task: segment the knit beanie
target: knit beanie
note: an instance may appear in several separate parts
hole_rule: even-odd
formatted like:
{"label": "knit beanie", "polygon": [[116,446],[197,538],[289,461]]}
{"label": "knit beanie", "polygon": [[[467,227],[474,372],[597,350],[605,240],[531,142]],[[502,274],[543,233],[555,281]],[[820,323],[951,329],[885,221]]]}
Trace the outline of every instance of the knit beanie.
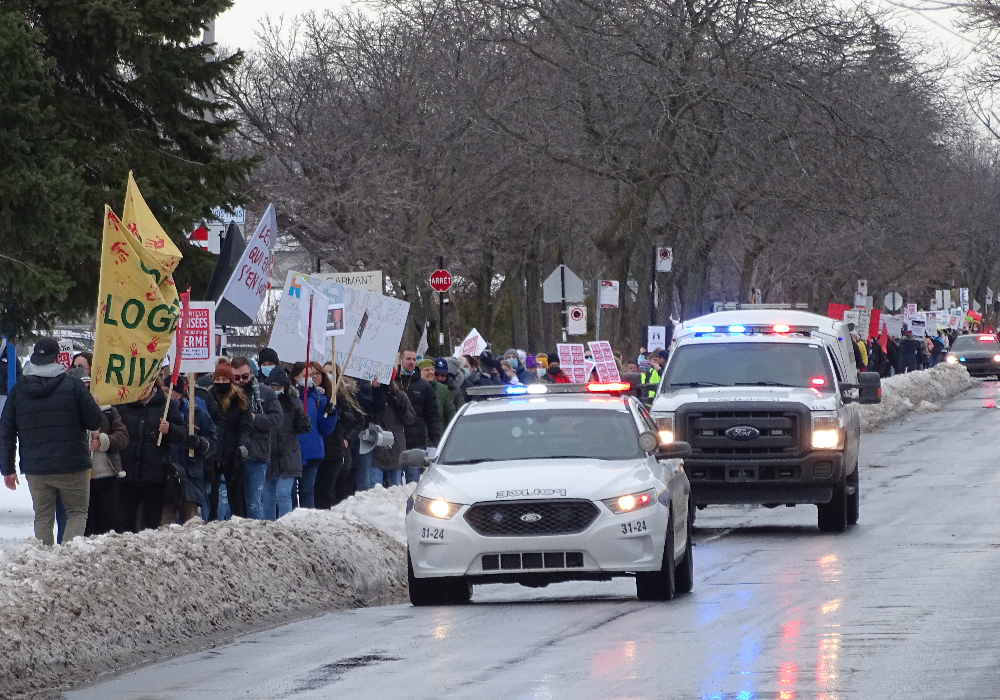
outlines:
{"label": "knit beanie", "polygon": [[230,365],[225,363],[218,363],[212,376],[213,382],[216,381],[221,377],[229,380],[230,383],[235,383],[235,377],[232,369]]}
{"label": "knit beanie", "polygon": [[426,358],[416,363],[417,370],[422,370],[425,368],[434,366],[434,360]]}

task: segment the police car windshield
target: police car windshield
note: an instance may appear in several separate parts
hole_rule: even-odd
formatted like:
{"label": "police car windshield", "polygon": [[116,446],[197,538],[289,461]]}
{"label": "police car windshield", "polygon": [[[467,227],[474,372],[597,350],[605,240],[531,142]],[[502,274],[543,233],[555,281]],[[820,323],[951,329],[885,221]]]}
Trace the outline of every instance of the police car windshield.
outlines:
{"label": "police car windshield", "polygon": [[638,445],[638,431],[634,420],[628,412],[594,409],[549,409],[463,416],[456,422],[439,457],[438,464],[462,464],[514,460],[570,458],[587,458],[607,460],[633,459],[644,456]]}
{"label": "police car windshield", "polygon": [[810,387],[823,391],[832,391],[834,386],[823,348],[819,345],[791,343],[735,343],[682,345],[673,352],[665,372],[663,387],[714,386]]}

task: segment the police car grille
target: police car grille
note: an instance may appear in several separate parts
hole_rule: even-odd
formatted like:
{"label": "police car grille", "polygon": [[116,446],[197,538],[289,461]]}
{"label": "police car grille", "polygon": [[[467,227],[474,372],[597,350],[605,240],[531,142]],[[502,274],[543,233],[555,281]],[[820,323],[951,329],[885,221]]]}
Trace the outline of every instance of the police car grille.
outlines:
{"label": "police car grille", "polygon": [[598,516],[599,510],[593,502],[582,500],[566,500],[555,501],[526,501],[478,503],[471,507],[464,516],[469,525],[479,534],[485,536],[536,536],[574,534],[585,531]]}
{"label": "police car grille", "polygon": [[[799,453],[799,417],[795,412],[777,411],[698,411],[687,416],[686,437],[695,454],[738,458],[781,457],[796,457]],[[737,441],[726,436],[726,430],[736,426],[752,426],[760,432],[759,436],[751,440]]]}

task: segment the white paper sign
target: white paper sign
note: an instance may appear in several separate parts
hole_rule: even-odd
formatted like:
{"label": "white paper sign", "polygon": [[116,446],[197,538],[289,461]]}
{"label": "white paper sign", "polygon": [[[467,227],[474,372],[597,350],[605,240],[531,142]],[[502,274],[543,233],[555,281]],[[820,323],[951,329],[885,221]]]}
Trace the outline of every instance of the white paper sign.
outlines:
{"label": "white paper sign", "polygon": [[911,303],[912,304],[907,304],[906,309],[904,313],[904,318],[911,318],[917,316],[917,304]]}
{"label": "white paper sign", "polygon": [[610,343],[609,341],[592,341],[588,343],[595,363],[599,381],[604,382],[618,382],[621,380]]}
{"label": "white paper sign", "polygon": [[344,322],[344,304],[330,304],[327,306],[326,325],[326,336],[329,337],[341,336],[346,334],[346,330]]}
{"label": "white paper sign", "polygon": [[267,209],[252,237],[249,241],[220,299],[228,301],[247,317],[247,325],[255,321],[262,302],[269,287],[273,261],[273,251],[277,235],[275,208],[272,203]]}
{"label": "white paper sign", "polygon": [[886,330],[888,336],[899,338],[902,334],[903,319],[902,316],[896,315],[885,315],[881,317],[882,325]]}
{"label": "white paper sign", "polygon": [[486,342],[474,327],[465,338],[460,346],[456,348],[455,357],[466,355],[476,357],[485,350],[487,346]]}
{"label": "white paper sign", "polygon": [[560,368],[569,378],[572,383],[586,383],[588,376],[583,344],[566,343],[566,344],[559,343],[557,346],[557,351],[560,364]]}
{"label": "white paper sign", "polygon": [[382,271],[363,271],[359,272],[333,273],[320,273],[312,275],[320,278],[346,286],[363,289],[379,295],[384,295],[384,290],[383,275]]}
{"label": "white paper sign", "polygon": [[[198,372],[214,372],[218,357],[215,323],[215,302],[190,302],[191,315],[186,326],[180,370],[181,373]],[[178,332],[175,336],[168,351],[168,355],[172,360],[176,355],[176,343]]]}
{"label": "white paper sign", "polygon": [[599,303],[602,308],[619,308],[619,282],[611,280],[599,280]]}
{"label": "white paper sign", "polygon": [[665,349],[665,344],[666,330],[665,326],[648,326],[647,335],[647,342],[646,349],[650,352],[657,348],[661,349]]}
{"label": "white paper sign", "polygon": [[[344,367],[344,374],[352,377],[389,383],[396,360],[409,309],[409,303],[395,298],[376,294],[304,273],[288,271],[269,346],[275,350],[283,362],[305,361],[305,342],[298,332],[302,284],[310,285],[331,303],[344,305],[344,331],[352,340],[366,312],[370,315],[363,336],[356,342],[350,364]],[[325,342],[326,325],[322,322],[316,323],[314,317],[314,336],[311,354],[320,363],[330,360],[329,342]],[[337,342],[337,361],[343,368],[351,342]],[[319,329],[319,341],[316,340],[315,330]]]}
{"label": "white paper sign", "polygon": [[909,327],[915,338],[924,338],[926,334],[926,319],[914,318],[909,320]]}

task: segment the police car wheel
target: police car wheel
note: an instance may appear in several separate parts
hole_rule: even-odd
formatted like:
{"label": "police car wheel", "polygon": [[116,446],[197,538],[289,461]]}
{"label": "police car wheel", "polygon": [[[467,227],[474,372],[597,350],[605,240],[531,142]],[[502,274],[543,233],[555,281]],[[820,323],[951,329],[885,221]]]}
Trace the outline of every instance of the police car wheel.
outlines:
{"label": "police car wheel", "polygon": [[817,504],[818,510],[818,525],[820,530],[826,532],[844,532],[848,524],[848,501],[846,481],[842,481],[833,487],[833,497],[829,503]]}
{"label": "police car wheel", "polygon": [[853,525],[857,524],[859,520],[860,500],[859,475],[859,469],[856,465],[853,473],[847,479],[848,492],[854,491],[848,494],[847,507],[847,520],[849,525]]}
{"label": "police car wheel", "polygon": [[[691,520],[689,518],[687,528],[687,539],[683,561],[677,564],[675,572],[675,585],[676,593],[688,593],[692,591],[694,582],[692,527]],[[689,509],[693,512],[693,507]]]}
{"label": "police car wheel", "polygon": [[658,571],[636,572],[636,579],[637,597],[643,601],[668,601],[674,598],[676,593],[676,568],[673,554],[674,550],[673,519],[672,514],[668,517],[667,530],[661,567]]}
{"label": "police car wheel", "polygon": [[472,586],[467,577],[444,577],[424,579],[419,579],[414,576],[412,563],[408,555],[408,578],[409,596],[411,604],[415,606],[456,605],[469,603],[471,599]]}

